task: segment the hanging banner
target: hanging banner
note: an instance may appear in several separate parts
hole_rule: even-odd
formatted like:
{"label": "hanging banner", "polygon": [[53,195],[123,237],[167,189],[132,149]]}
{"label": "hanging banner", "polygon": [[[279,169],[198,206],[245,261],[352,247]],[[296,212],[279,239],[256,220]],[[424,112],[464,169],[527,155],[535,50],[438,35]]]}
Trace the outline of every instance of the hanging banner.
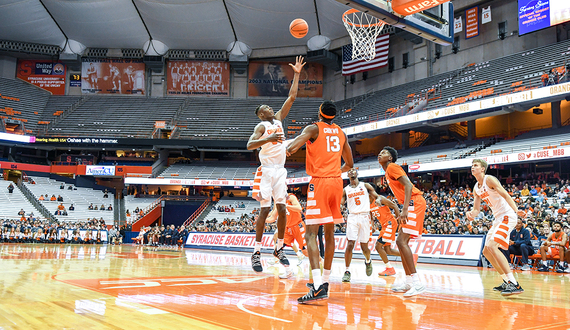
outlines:
{"label": "hanging banner", "polygon": [[168,95],[182,95],[205,96],[222,96],[229,97],[229,92],[230,70],[228,62],[214,61],[169,61],[167,64],[167,91]]}
{"label": "hanging banner", "polygon": [[60,62],[29,60],[18,60],[17,67],[17,78],[21,79],[50,92],[55,95],[65,95],[66,75],[66,68],[64,64]]}
{"label": "hanging banner", "polygon": [[459,33],[463,31],[462,17],[460,15],[458,18],[454,18],[454,33]]}
{"label": "hanging banner", "polygon": [[[290,89],[294,73],[288,62],[250,62],[249,67],[248,92],[248,96],[275,96],[286,97]],[[317,97],[321,98],[323,93],[323,65],[314,63],[307,63],[301,72],[299,82],[299,87],[297,97]]]}
{"label": "hanging banner", "polygon": [[81,76],[82,80],[81,89],[83,94],[134,94],[145,95],[145,64],[140,60],[112,59],[83,59]]}
{"label": "hanging banner", "polygon": [[486,8],[482,8],[481,21],[483,25],[492,21],[491,12],[491,7],[489,6]]}
{"label": "hanging banner", "polygon": [[465,38],[467,39],[475,37],[479,35],[479,14],[478,7],[473,7],[473,8],[466,10],[466,21]]}

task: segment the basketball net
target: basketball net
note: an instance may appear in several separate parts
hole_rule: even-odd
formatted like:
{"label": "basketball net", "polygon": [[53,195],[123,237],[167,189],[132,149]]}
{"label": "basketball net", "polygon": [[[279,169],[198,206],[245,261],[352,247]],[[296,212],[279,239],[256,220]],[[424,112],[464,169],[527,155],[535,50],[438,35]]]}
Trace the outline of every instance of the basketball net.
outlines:
{"label": "basketball net", "polygon": [[343,14],[343,23],[351,38],[353,46],[352,51],[352,59],[370,61],[374,59],[376,54],[376,40],[386,23],[375,17],[359,11],[355,9],[350,9]]}

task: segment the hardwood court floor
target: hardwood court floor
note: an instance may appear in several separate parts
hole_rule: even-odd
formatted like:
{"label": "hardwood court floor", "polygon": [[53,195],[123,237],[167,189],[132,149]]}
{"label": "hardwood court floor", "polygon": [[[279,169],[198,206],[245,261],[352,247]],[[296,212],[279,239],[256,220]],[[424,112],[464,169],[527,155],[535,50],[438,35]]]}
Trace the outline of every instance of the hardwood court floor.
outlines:
{"label": "hardwood court floor", "polygon": [[[0,329],[288,329],[403,329],[570,329],[570,274],[527,272],[517,274],[526,293],[506,299],[491,289],[501,282],[495,271],[481,268],[419,264],[418,270],[429,292],[411,299],[390,292],[389,288],[396,278],[378,278],[376,274],[384,268],[375,260],[373,277],[365,277],[363,260],[353,260],[351,284],[340,283],[344,267],[343,259],[335,259],[329,300],[311,305],[298,305],[296,299],[307,292],[308,260],[295,269],[297,276],[283,281],[275,275],[281,270],[268,264],[269,254],[263,255],[265,272],[259,276],[250,270],[250,253],[236,253],[189,250],[179,251],[155,250],[127,245],[121,246],[0,244]],[[400,263],[395,263],[398,272],[403,273]],[[291,262],[296,264],[296,257],[290,257]]]}

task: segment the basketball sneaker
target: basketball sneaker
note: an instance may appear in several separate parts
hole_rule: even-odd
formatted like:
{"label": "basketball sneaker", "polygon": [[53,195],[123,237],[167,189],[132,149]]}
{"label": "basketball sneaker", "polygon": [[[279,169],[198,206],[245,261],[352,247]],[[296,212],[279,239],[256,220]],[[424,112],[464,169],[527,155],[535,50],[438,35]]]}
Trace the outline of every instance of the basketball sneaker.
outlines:
{"label": "basketball sneaker", "polygon": [[411,290],[406,291],[403,296],[406,297],[410,297],[424,293],[426,290],[426,286],[421,283],[418,282],[418,283],[413,284],[410,289]]}
{"label": "basketball sneaker", "polygon": [[394,268],[392,266],[391,268],[387,268],[382,272],[378,274],[380,277],[385,276],[391,276],[396,275],[396,272]]}
{"label": "basketball sneaker", "polygon": [[351,278],[351,273],[349,271],[345,271],[345,272],[342,278],[342,282],[350,282]]}
{"label": "basketball sneaker", "polygon": [[530,271],[531,269],[530,265],[526,264],[522,266],[521,271]]}
{"label": "basketball sneaker", "polygon": [[394,284],[391,289],[392,289],[392,291],[397,293],[401,293],[409,291],[412,287],[410,284],[402,282],[403,283]]}
{"label": "basketball sneaker", "polygon": [[298,303],[304,304],[313,301],[328,299],[328,288],[329,284],[328,283],[324,283],[317,289],[315,289],[313,283],[306,284],[310,289],[308,293],[305,295],[297,299]]}
{"label": "basketball sneaker", "polygon": [[539,272],[549,272],[549,267],[547,265],[541,264],[539,268],[538,269]]}
{"label": "basketball sneaker", "polygon": [[251,258],[252,266],[253,270],[258,273],[263,272],[263,268],[261,264],[260,251],[256,251],[258,252],[253,253]]}
{"label": "basketball sneaker", "polygon": [[506,283],[504,280],[502,284],[498,286],[493,288],[494,292],[495,291],[501,292],[505,290],[507,286],[507,282]]}
{"label": "basketball sneaker", "polygon": [[366,263],[366,260],[365,262],[366,270],[366,274],[367,276],[371,276],[372,272],[373,272],[373,268],[371,263],[371,259],[370,262]]}
{"label": "basketball sneaker", "polygon": [[298,255],[298,261],[297,265],[300,266],[302,264],[305,257],[302,253]]}
{"label": "basketball sneaker", "polygon": [[282,247],[278,250],[274,250],[273,253],[274,256],[279,259],[279,262],[284,266],[289,266],[289,262],[283,250],[283,247]]}
{"label": "basketball sneaker", "polygon": [[505,286],[507,287],[500,293],[504,296],[508,296],[516,294],[520,294],[524,292],[524,291],[520,285],[520,284],[517,283],[516,285],[511,282],[507,282],[509,283]]}

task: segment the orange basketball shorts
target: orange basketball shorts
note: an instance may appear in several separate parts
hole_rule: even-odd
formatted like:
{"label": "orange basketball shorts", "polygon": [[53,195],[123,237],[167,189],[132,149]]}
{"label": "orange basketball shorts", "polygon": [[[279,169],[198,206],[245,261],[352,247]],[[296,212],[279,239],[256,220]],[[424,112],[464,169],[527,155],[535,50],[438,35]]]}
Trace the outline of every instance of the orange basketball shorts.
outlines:
{"label": "orange basketball shorts", "polygon": [[293,242],[296,241],[300,249],[304,249],[306,245],[305,240],[305,226],[303,222],[300,222],[299,224],[289,227],[287,227],[285,232],[284,239],[284,244],[288,246],[292,246]]}
{"label": "orange basketball shorts", "polygon": [[307,195],[307,204],[305,216],[305,221],[307,225],[325,224],[334,223],[342,223],[344,220],[340,210],[340,204],[343,192],[343,180],[339,177],[331,177],[329,178],[312,178],[309,184]]}
{"label": "orange basketball shorts", "polygon": [[386,222],[386,225],[382,227],[378,240],[383,246],[390,245],[391,245],[391,243],[395,241],[396,237],[397,221],[393,217],[390,221]]}
{"label": "orange basketball shorts", "polygon": [[423,227],[426,209],[426,200],[420,195],[412,196],[411,202],[408,208],[408,218],[406,223],[401,226],[402,227],[401,231],[410,235],[411,238],[417,238],[421,237],[423,231]]}

